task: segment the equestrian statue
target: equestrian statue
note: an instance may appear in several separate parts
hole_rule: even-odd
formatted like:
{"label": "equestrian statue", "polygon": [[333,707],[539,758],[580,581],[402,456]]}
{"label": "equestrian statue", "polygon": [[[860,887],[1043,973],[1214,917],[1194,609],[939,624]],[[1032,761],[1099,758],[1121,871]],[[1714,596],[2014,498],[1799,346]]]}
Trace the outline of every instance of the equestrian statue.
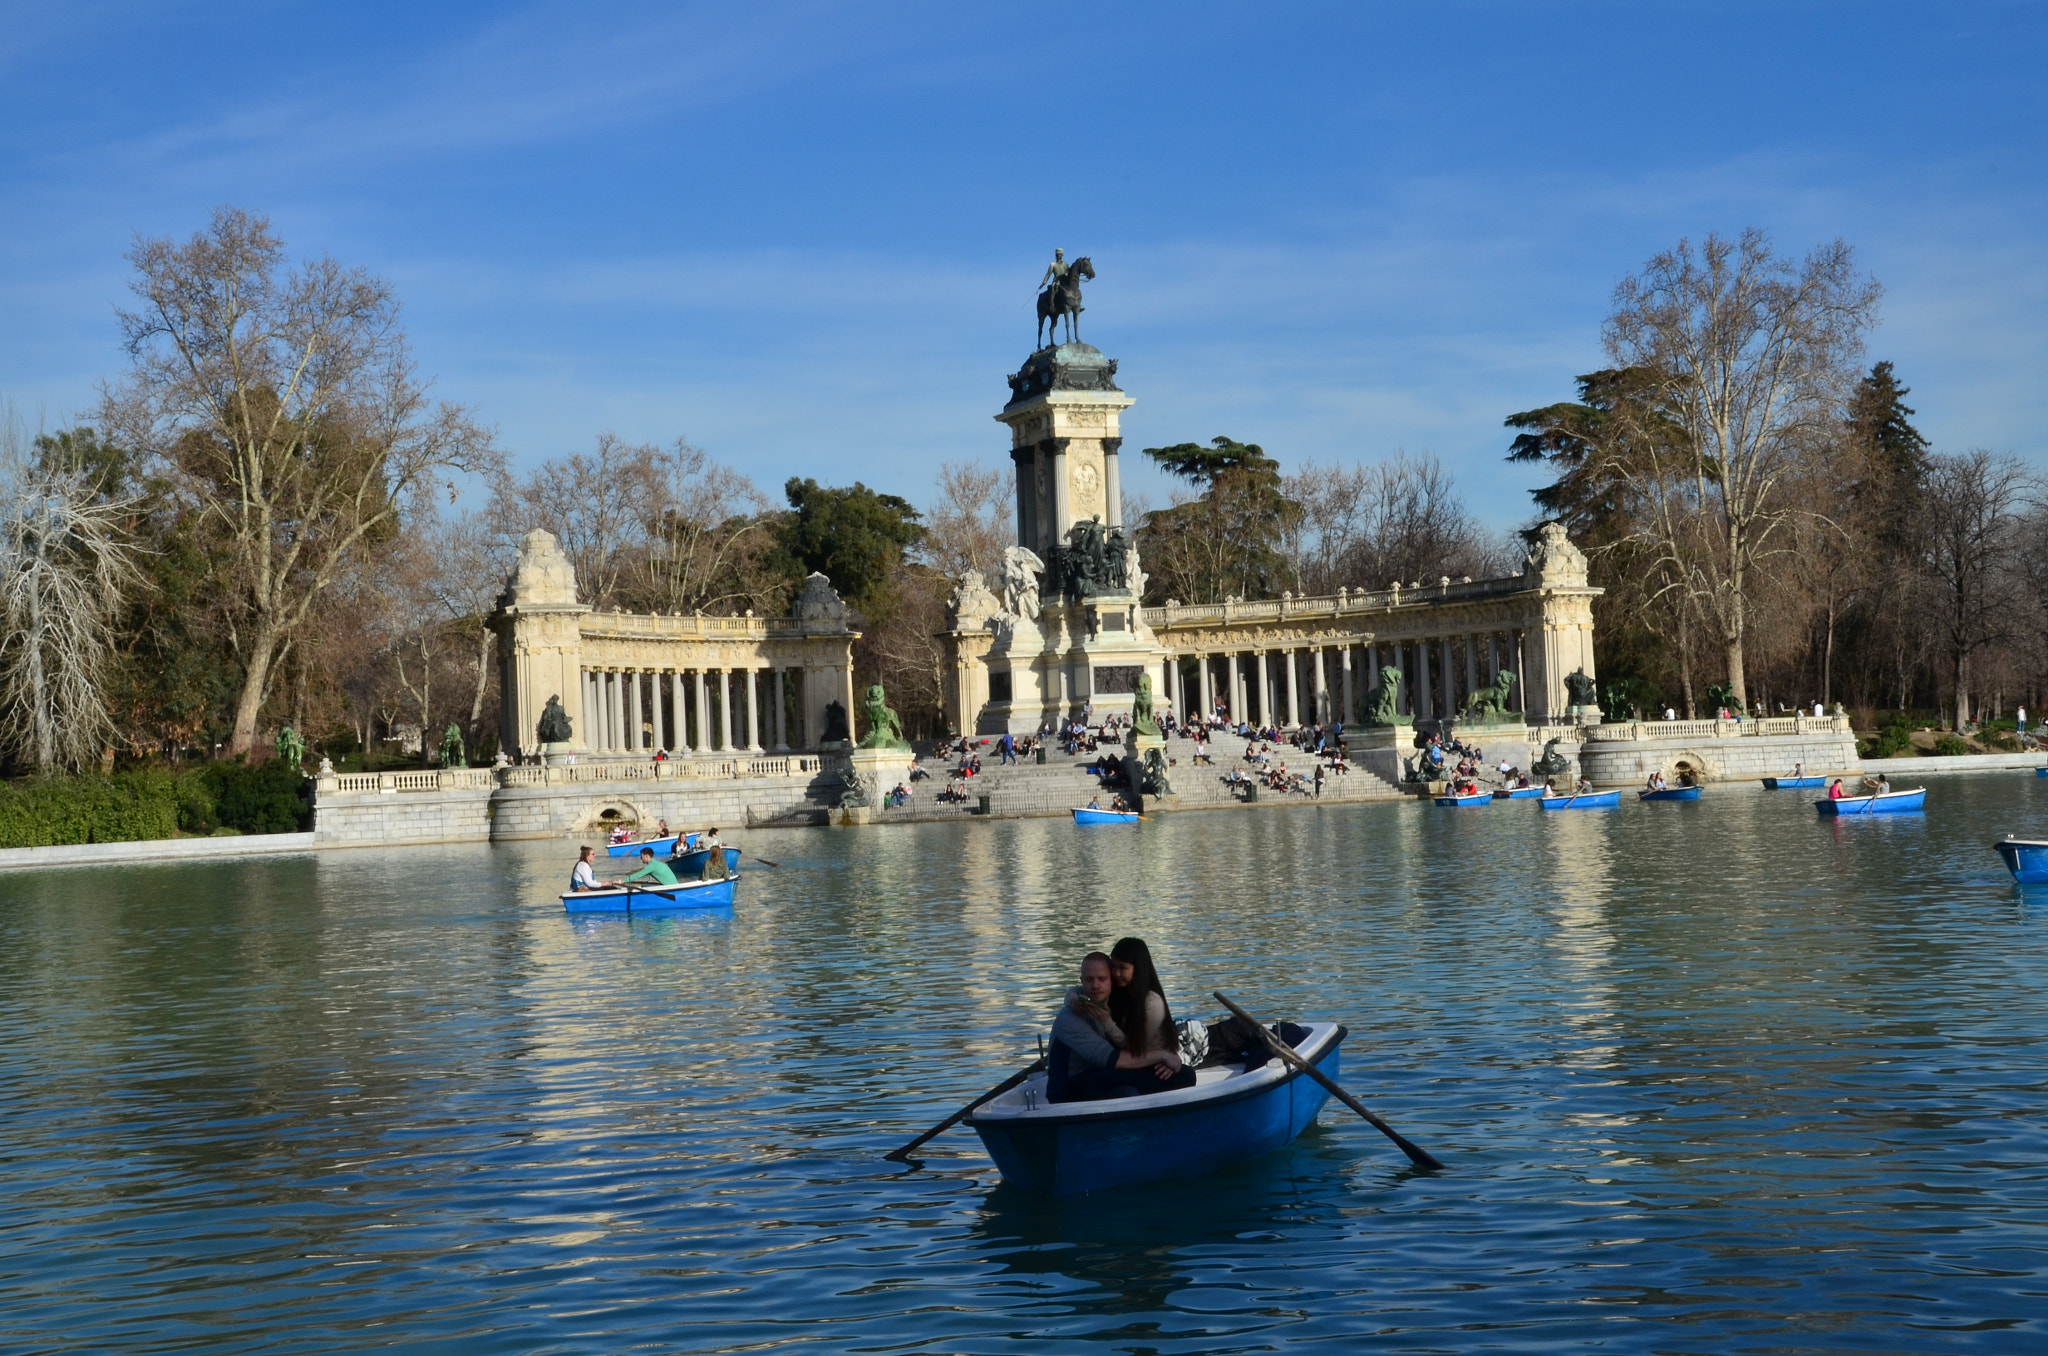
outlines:
{"label": "equestrian statue", "polygon": [[1064,260],[1063,249],[1056,249],[1054,258],[1041,281],[1037,301],[1037,334],[1046,341],[1041,347],[1058,342],[1057,333],[1059,318],[1064,315],[1068,321],[1069,342],[1078,342],[1078,316],[1083,309],[1080,282],[1082,278],[1093,280],[1096,276],[1090,257],[1082,256],[1070,264]]}

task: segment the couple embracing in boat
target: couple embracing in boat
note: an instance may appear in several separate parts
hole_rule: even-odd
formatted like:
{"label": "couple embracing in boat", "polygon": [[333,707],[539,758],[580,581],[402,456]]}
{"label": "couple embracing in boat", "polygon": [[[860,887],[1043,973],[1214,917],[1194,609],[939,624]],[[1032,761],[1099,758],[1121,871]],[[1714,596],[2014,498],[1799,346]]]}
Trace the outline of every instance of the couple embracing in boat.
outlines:
{"label": "couple embracing in boat", "polygon": [[1054,1103],[1103,1099],[1194,1087],[1197,1075],[1182,1059],[1180,1037],[1145,941],[1129,937],[1119,940],[1109,953],[1091,952],[1082,961],[1079,984],[1070,988],[1053,1024],[1048,1063],[1047,1098]]}

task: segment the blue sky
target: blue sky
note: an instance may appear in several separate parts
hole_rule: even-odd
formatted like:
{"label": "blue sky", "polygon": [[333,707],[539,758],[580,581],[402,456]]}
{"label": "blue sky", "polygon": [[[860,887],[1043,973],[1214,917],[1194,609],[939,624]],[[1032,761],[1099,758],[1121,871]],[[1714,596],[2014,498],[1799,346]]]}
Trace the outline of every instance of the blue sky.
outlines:
{"label": "blue sky", "polygon": [[[2048,18],[2039,4],[1262,6],[129,4],[73,2],[0,9],[0,387],[30,421],[68,423],[122,362],[114,319],[135,234],[187,236],[222,202],[267,212],[293,249],[365,265],[398,285],[420,362],[441,396],[475,406],[517,462],[587,446],[602,429],[637,439],[689,438],[774,491],[791,474],[867,483],[925,501],[940,461],[1004,458],[1003,378],[1031,348],[1033,287],[1055,244],[1096,261],[1082,336],[1121,360],[1128,448],[1227,435],[1262,443],[1287,464],[1431,450],[1450,464],[1477,516],[1498,527],[1526,517],[1532,474],[1503,464],[1505,414],[1569,395],[1571,376],[1599,364],[1598,328],[1615,281],[1682,236],[1761,225],[1789,252],[1841,235],[1888,291],[1870,355],[1894,360],[1934,444],[2048,458],[2048,267],[2044,262]],[[1134,489],[1163,502],[1162,481],[1133,474]]]}

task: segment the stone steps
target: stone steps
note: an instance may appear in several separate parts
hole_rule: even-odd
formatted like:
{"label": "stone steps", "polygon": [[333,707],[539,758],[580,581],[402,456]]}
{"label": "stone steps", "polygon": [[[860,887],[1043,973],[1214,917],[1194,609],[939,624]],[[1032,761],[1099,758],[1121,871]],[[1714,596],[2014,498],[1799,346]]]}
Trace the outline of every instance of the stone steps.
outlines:
{"label": "stone steps", "polygon": [[[911,800],[902,806],[876,808],[874,822],[930,822],[977,814],[979,796],[989,795],[991,816],[1001,817],[1063,814],[1095,797],[1108,798],[1099,781],[1082,770],[1103,756],[1120,756],[1120,748],[1070,757],[1051,749],[1043,766],[1027,758],[1007,767],[985,751],[982,775],[961,782],[968,799],[957,803],[938,799],[948,780],[943,771],[956,764],[927,759],[933,776],[910,784]],[[1146,806],[1166,810],[1224,807],[1243,803],[1242,794],[1222,780],[1234,766],[1241,766],[1246,740],[1222,733],[1208,741],[1213,765],[1192,763],[1193,741],[1182,738],[1169,739],[1165,753],[1176,763],[1168,771],[1176,795]],[[1407,793],[1376,775],[1356,768],[1342,776],[1327,776],[1320,800],[1333,803],[1404,798]],[[1259,804],[1302,802],[1319,799],[1312,793],[1283,793],[1261,788]],[[1284,761],[1309,766],[1314,761],[1306,752],[1285,747]]]}

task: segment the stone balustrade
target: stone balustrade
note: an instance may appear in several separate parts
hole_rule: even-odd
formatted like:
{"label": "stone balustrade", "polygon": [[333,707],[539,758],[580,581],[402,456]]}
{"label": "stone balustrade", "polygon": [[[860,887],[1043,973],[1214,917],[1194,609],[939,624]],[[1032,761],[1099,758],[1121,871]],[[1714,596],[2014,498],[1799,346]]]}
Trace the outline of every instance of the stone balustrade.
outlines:
{"label": "stone balustrade", "polygon": [[1622,742],[1818,735],[1848,735],[1853,732],[1847,716],[1790,716],[1761,719],[1719,719],[1680,721],[1636,721],[1608,723],[1584,727],[1582,737],[1585,742]]}
{"label": "stone balustrade", "polygon": [[717,781],[815,778],[824,768],[824,755],[792,755],[750,759],[734,758],[597,761],[549,766],[525,765],[490,768],[427,770],[373,773],[331,774],[316,779],[317,790],[325,796],[371,793],[378,794],[456,790],[488,791],[497,788],[663,780]]}

